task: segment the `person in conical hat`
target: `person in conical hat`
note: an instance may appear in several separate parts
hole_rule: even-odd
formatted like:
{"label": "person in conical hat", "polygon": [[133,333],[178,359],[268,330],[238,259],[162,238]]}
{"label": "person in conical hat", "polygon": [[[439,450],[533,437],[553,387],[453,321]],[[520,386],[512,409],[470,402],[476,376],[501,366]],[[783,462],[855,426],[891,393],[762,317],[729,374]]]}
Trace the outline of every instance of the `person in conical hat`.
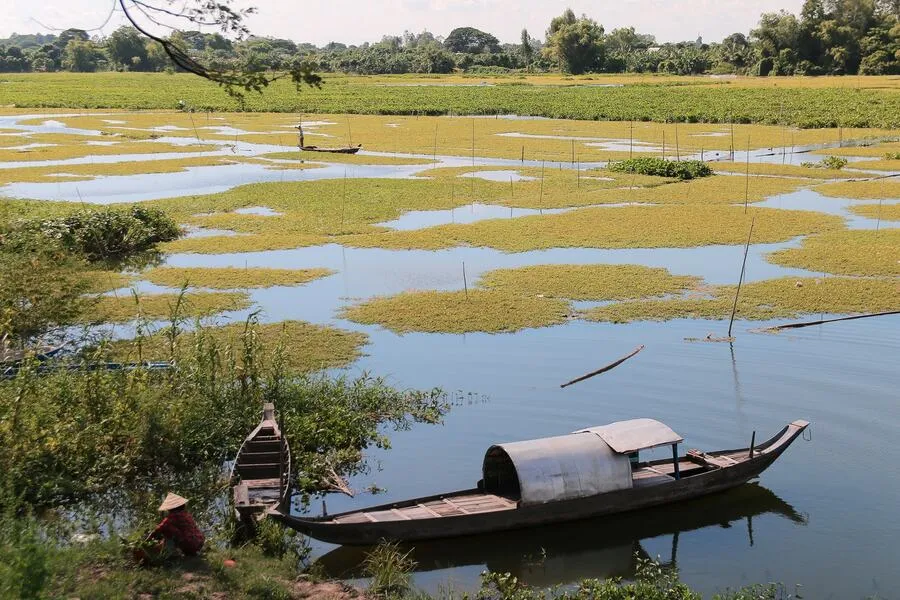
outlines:
{"label": "person in conical hat", "polygon": [[191,556],[199,553],[205,542],[205,537],[196,524],[193,517],[186,509],[187,499],[179,495],[169,492],[157,511],[168,513],[148,537],[162,541],[160,550],[176,548],[186,555]]}

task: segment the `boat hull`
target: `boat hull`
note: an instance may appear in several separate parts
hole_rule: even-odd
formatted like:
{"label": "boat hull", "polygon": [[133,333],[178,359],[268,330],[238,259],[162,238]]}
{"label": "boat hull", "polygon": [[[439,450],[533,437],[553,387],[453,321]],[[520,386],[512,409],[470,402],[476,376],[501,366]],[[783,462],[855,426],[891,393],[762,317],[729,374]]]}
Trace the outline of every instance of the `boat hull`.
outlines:
{"label": "boat hull", "polygon": [[[346,545],[370,545],[385,541],[413,541],[472,535],[565,522],[620,513],[692,499],[734,488],[756,477],[772,464],[806,426],[805,422],[796,422],[784,428],[778,435],[757,448],[754,456],[730,466],[675,480],[665,484],[619,490],[588,497],[518,507],[508,510],[419,519],[353,523],[335,523],[332,517],[314,519],[302,518],[274,512],[268,513],[286,525],[325,542]],[[472,494],[480,490],[466,490],[375,507],[370,511],[395,509],[414,503],[422,503]],[[739,449],[710,454],[713,456],[739,452]]]}

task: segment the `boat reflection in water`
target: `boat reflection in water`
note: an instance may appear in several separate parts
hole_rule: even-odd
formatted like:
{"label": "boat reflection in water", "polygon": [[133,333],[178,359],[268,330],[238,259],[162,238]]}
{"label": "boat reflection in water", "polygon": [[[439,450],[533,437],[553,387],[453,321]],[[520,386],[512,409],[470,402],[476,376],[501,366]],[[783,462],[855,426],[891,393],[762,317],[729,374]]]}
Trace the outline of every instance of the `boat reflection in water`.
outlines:
{"label": "boat reflection in water", "polygon": [[[641,545],[641,540],[664,535],[673,535],[671,555],[663,564],[676,565],[679,533],[717,526],[729,527],[742,521],[746,523],[749,545],[753,545],[753,517],[769,514],[779,515],[798,524],[806,524],[806,517],[768,489],[756,483],[749,483],[729,491],[669,506],[557,525],[476,536],[406,544],[401,545],[401,552],[411,551],[410,557],[417,562],[416,573],[482,564],[492,572],[509,572],[528,585],[542,587],[570,583],[587,578],[632,577],[639,558],[650,558]],[[330,576],[346,579],[362,578],[362,565],[369,548],[356,546],[342,546],[321,557],[318,562]]]}

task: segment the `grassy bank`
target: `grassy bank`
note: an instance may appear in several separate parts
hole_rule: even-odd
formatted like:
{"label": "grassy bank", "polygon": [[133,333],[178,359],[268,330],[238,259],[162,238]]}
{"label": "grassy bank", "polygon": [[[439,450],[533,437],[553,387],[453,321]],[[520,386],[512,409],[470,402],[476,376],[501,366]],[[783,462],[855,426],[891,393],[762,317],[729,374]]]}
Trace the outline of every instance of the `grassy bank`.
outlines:
{"label": "grassy bank", "polygon": [[457,87],[453,86],[403,85],[404,77],[386,79],[329,75],[322,89],[297,92],[286,82],[276,82],[261,95],[248,94],[243,107],[214,85],[189,75],[100,73],[92,74],[57,73],[53,74],[3,74],[4,102],[19,107],[158,109],[175,107],[180,100],[200,109],[231,111],[241,109],[277,112],[391,114],[515,114],[574,119],[762,123],[795,125],[802,127],[897,127],[900,123],[900,96],[895,89],[853,89],[857,78],[797,79],[782,87],[721,83],[705,80],[706,85],[682,85],[678,78],[637,77],[621,87],[590,87],[589,81],[572,79],[564,86],[549,78],[544,86],[541,79],[498,81],[496,85]]}

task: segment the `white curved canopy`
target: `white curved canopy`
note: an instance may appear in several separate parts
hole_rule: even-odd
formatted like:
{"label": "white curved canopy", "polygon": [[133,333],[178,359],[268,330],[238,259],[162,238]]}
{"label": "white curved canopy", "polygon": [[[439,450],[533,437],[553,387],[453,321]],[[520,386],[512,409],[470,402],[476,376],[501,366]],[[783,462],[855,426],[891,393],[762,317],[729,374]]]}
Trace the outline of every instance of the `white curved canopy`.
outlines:
{"label": "white curved canopy", "polygon": [[647,449],[665,445],[681,443],[684,439],[666,425],[653,419],[643,418],[612,423],[607,425],[586,428],[573,433],[592,433],[602,438],[616,453],[627,454],[643,449]]}
{"label": "white curved canopy", "polygon": [[616,453],[600,436],[587,433],[575,433],[561,436],[495,445],[489,448],[484,459],[483,472],[486,489],[502,485],[501,481],[517,478],[521,505],[527,505],[585,497],[632,487],[632,472],[629,460],[625,455]]}

